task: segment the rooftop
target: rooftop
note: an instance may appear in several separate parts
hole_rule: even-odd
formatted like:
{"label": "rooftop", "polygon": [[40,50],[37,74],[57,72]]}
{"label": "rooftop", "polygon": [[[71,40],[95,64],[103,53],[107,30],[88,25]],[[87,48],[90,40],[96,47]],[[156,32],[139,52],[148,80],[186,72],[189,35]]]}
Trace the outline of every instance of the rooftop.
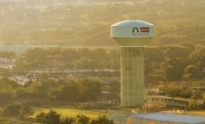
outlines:
{"label": "rooftop", "polygon": [[178,114],[173,114],[157,113],[152,113],[148,114],[133,114],[132,117],[137,118],[147,119],[151,120],[160,121],[171,122],[175,122],[189,124],[204,124],[205,122],[205,117],[199,116],[186,115]]}
{"label": "rooftop", "polygon": [[118,22],[112,25],[113,26],[152,26],[154,25],[150,23],[145,21],[139,20],[123,20],[125,21]]}

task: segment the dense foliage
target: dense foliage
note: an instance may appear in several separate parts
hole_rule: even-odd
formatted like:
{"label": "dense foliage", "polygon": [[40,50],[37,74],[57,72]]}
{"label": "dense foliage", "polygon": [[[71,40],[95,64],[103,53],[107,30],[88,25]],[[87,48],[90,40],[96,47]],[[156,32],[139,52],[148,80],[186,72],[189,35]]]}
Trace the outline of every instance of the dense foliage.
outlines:
{"label": "dense foliage", "polygon": [[109,29],[110,25],[121,20],[132,19],[136,19],[145,20],[155,24],[155,28],[156,36],[151,44],[159,45],[176,44],[184,42],[188,42],[198,44],[204,44],[204,10],[205,0],[134,0],[136,1],[130,0],[125,1],[119,0],[83,0],[79,1],[69,0],[43,0],[45,1],[37,0],[8,0],[10,1],[2,0],[0,3],[1,6],[0,11],[0,41],[5,44],[51,44],[75,46],[116,46],[115,42],[109,38]]}
{"label": "dense foliage", "polygon": [[[103,101],[104,101],[104,97],[102,93],[103,85],[102,87],[102,82],[97,81],[99,80],[87,79],[88,78],[82,79],[65,81],[59,80],[60,81],[45,79],[43,79],[36,82],[29,82],[25,86],[20,85],[13,81],[8,80],[6,77],[0,80],[1,87],[0,88],[0,99],[1,103],[0,106],[1,108],[0,115],[5,118],[11,118],[26,119],[30,121],[36,121],[41,123],[52,124],[70,124],[74,122],[77,124],[87,124],[91,122],[94,124],[100,121],[110,121],[103,117],[98,120],[93,120],[94,122],[87,117],[83,115],[79,115],[76,119],[72,118],[60,118],[60,115],[54,111],[51,111],[48,113],[43,112],[37,115],[35,120],[34,120],[28,116],[33,114],[32,108],[29,106],[40,106],[44,105],[48,106],[53,105],[53,106],[58,105],[58,106],[63,105],[67,105],[80,108],[86,108],[91,107],[96,109],[101,105],[105,105]],[[119,94],[119,89],[116,91],[112,91],[112,87],[116,86],[116,82],[114,82],[114,85],[108,85],[105,87],[111,87],[106,90],[111,93],[107,99],[112,100],[115,98],[112,95],[113,92]],[[97,102],[101,102],[98,104]],[[118,86],[119,88],[119,81]]]}
{"label": "dense foliage", "polygon": [[[67,79],[61,79],[56,76],[51,80],[45,75],[36,81],[29,81],[24,86],[17,84],[17,83],[6,78],[2,78],[0,81],[0,105],[2,108],[2,115],[6,117],[11,117],[16,116],[23,119],[32,113],[31,109],[23,106],[30,105],[35,106],[44,105],[50,102],[49,104],[74,105],[78,106],[82,103],[91,103],[101,100],[111,100],[115,101],[119,96],[119,81],[108,79],[110,80],[95,80],[90,77],[79,78],[77,74],[74,73],[67,76]],[[145,80],[146,84],[150,84],[161,83],[165,84],[168,82],[174,82],[174,85],[168,85],[163,89],[165,94],[172,97],[180,97],[186,99],[192,98],[193,100],[188,103],[188,108],[193,109],[199,109],[197,99],[203,99],[203,93],[199,90],[192,90],[196,87],[201,86],[205,86],[203,81],[205,77],[205,47],[186,43],[174,46],[161,46],[145,47]],[[40,71],[47,70],[53,71],[72,70],[119,70],[120,57],[120,53],[119,49],[104,49],[100,48],[92,49],[81,48],[77,49],[71,48],[62,48],[53,48],[45,49],[39,48],[29,49],[21,55],[16,58],[15,68],[9,73],[22,74],[18,72]],[[15,58],[15,54],[7,52],[2,52],[0,55],[4,58]],[[89,123],[101,123],[97,121],[109,123],[113,123],[103,117],[99,117],[99,120],[94,120]],[[38,119],[44,122],[48,122],[45,119],[48,115],[44,112]],[[56,118],[60,123],[64,123],[58,120],[59,116],[56,112],[51,112],[49,116],[56,116]],[[103,93],[104,89],[108,93],[106,99]],[[74,120],[67,118],[64,122],[66,123]],[[18,102],[22,102],[24,104],[10,104]],[[80,118],[84,121],[89,122],[86,118]],[[83,107],[87,107],[87,104],[83,104]]]}
{"label": "dense foliage", "polygon": [[100,82],[92,80],[83,79],[78,82],[73,81],[65,82],[51,80],[47,80],[33,83],[29,87],[21,89],[25,92],[23,94],[20,92],[16,92],[17,97],[21,97],[21,95],[24,95],[24,99],[25,97],[29,98],[30,97],[34,99],[38,99],[55,101],[68,102],[68,103],[77,102],[94,101],[98,100],[99,97],[100,99],[101,91],[101,86]]}
{"label": "dense foliage", "polygon": [[[62,80],[57,81],[48,79],[43,79],[39,81],[33,82],[29,82],[28,81],[29,85],[24,84],[26,85],[23,86],[16,83],[5,78],[0,80],[0,99],[1,103],[0,106],[4,106],[14,102],[14,101],[23,102],[36,106],[43,104],[47,104],[47,102],[55,102],[61,104],[65,103],[63,104],[79,105],[76,103],[85,102],[93,102],[97,101],[102,100],[105,98],[102,94],[103,87],[103,82],[97,81],[99,80],[90,79],[86,79],[72,80],[72,79],[65,81],[60,81]],[[119,93],[119,89],[113,88],[117,86],[119,88],[119,82],[112,81],[110,82],[111,84],[106,85],[107,89],[105,90],[110,93],[108,98],[106,99],[114,100]],[[115,89],[117,90],[112,90]]]}
{"label": "dense foliage", "polygon": [[80,114],[78,114],[76,118],[60,118],[60,114],[59,114],[55,111],[51,110],[47,113],[43,112],[39,113],[36,117],[36,122],[38,122],[48,124],[114,124],[114,122],[113,121],[108,119],[106,116],[99,116],[98,119],[91,120],[90,118],[84,115]]}
{"label": "dense foliage", "polygon": [[51,48],[46,50],[41,48],[35,48],[33,49],[29,49],[20,56],[16,61],[15,66],[16,64],[16,69],[25,70],[40,70],[44,69],[51,70],[62,70],[60,71],[67,70],[76,70],[81,69],[86,70],[86,69],[90,70],[105,69],[119,69],[119,51],[115,50],[116,49],[106,51],[106,49],[99,48],[97,49],[92,50],[85,48],[81,49],[65,48],[67,49],[61,48]]}
{"label": "dense foliage", "polygon": [[[62,72],[68,70],[119,70],[120,68],[120,49],[106,49],[98,48],[93,50],[84,48],[80,49],[68,48],[52,48],[48,49],[34,48],[35,49],[30,49],[23,53],[16,61],[16,66],[14,70],[16,72],[34,71],[36,70],[41,71],[46,70],[51,71],[60,71]],[[205,78],[205,47],[201,46],[193,45],[188,43],[184,43],[179,45],[173,46],[161,46],[145,47],[145,83],[157,83],[161,81],[170,81],[193,80],[201,80]]]}
{"label": "dense foliage", "polygon": [[205,70],[204,72],[205,67],[204,62],[205,56],[204,51],[205,53],[205,47],[201,46],[195,46],[190,44],[184,43],[182,44],[177,46],[157,47],[148,47],[145,51],[145,59],[146,57],[145,66],[146,76],[147,81],[151,82],[168,81],[196,80],[200,80],[204,79],[205,75]]}
{"label": "dense foliage", "polygon": [[27,118],[34,113],[33,112],[33,111],[31,107],[25,105],[17,104],[12,104],[5,106],[2,110],[2,116],[5,117],[19,117],[17,118],[23,119]]}

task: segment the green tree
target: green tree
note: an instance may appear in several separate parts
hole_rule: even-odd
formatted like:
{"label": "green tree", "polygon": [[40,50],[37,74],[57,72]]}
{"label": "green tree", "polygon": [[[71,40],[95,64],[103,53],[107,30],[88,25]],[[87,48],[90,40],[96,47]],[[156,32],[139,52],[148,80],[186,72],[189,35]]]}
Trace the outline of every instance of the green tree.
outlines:
{"label": "green tree", "polygon": [[47,62],[46,51],[44,49],[40,48],[32,48],[34,49],[29,49],[26,51],[25,51],[23,55],[26,62],[28,62],[28,66],[30,69],[34,69],[41,68],[45,66]]}
{"label": "green tree", "polygon": [[199,104],[197,100],[195,99],[193,99],[189,101],[188,108],[190,110],[196,110],[198,108]]}
{"label": "green tree", "polygon": [[91,52],[92,51],[87,48],[81,48],[83,49],[78,49],[78,51],[80,58],[85,58],[83,57],[89,58],[91,53]]}
{"label": "green tree", "polygon": [[180,92],[179,95],[183,98],[185,99],[186,102],[186,99],[191,97],[192,95],[192,90],[190,88],[186,87],[182,87]]}
{"label": "green tree", "polygon": [[0,102],[1,100],[0,105],[2,106],[6,105],[13,100],[14,96],[14,95],[13,91],[7,90],[0,90]]}
{"label": "green tree", "polygon": [[59,124],[60,122],[60,115],[55,111],[51,110],[47,113],[43,112],[39,113],[36,117],[36,121],[40,123],[51,124]]}
{"label": "green tree", "polygon": [[11,90],[12,90],[22,87],[22,86],[14,81],[10,80],[7,78],[2,78],[0,81],[0,89]]}
{"label": "green tree", "polygon": [[153,83],[161,81],[165,81],[166,79],[166,73],[164,69],[158,68],[160,69],[153,69],[153,70],[152,74],[148,74],[147,76],[149,76],[149,81],[150,79]]}
{"label": "green tree", "polygon": [[94,60],[87,57],[83,57],[85,58],[81,58],[75,61],[74,63],[75,69],[94,69],[97,67],[92,65],[95,65],[95,61]]}
{"label": "green tree", "polygon": [[16,53],[14,52],[7,51],[3,51],[1,52],[0,53],[0,57],[5,58],[15,58],[16,57]]}
{"label": "green tree", "polygon": [[167,87],[165,91],[168,96],[174,97],[179,96],[182,89],[180,89],[182,88],[177,86],[171,85]]}
{"label": "green tree", "polygon": [[170,81],[176,81],[181,79],[181,71],[178,67],[170,65],[165,68],[166,75],[166,79]]}
{"label": "green tree", "polygon": [[49,56],[58,56],[62,54],[62,52],[63,48],[57,47],[53,47],[55,48],[50,48],[46,50],[46,55]]}
{"label": "green tree", "polygon": [[76,119],[74,118],[70,118],[66,117],[65,119],[61,119],[60,124],[74,124],[75,121],[76,123]]}
{"label": "green tree", "polygon": [[120,89],[120,82],[118,81],[111,81],[109,91],[110,92],[109,97],[110,99],[115,100],[116,103],[118,99],[119,99]]}
{"label": "green tree", "polygon": [[10,105],[9,105],[4,108],[3,109],[3,116],[10,117],[18,117],[20,113],[21,107],[21,105],[19,104],[12,104]]}
{"label": "green tree", "polygon": [[101,88],[101,83],[99,81],[84,79],[82,80],[81,81],[80,79],[79,84],[80,100],[83,101],[93,101],[98,99],[96,98],[99,98],[101,94],[101,90],[100,86]]}
{"label": "green tree", "polygon": [[58,86],[60,87],[54,88],[54,91],[57,91],[55,92],[56,94],[56,99],[60,101],[71,102],[75,102],[79,101],[79,92],[78,85],[74,82],[70,83],[63,83],[65,84]]}
{"label": "green tree", "polygon": [[80,114],[78,114],[77,117],[76,122],[77,120],[77,124],[88,124],[90,119],[90,118],[84,115]]}
{"label": "green tree", "polygon": [[24,87],[28,87],[32,85],[33,81],[32,83],[32,80],[30,80],[24,84]]}
{"label": "green tree", "polygon": [[29,68],[29,62],[22,57],[23,58],[19,58],[15,61],[15,65],[14,70],[16,72],[23,72],[21,71],[25,70]]}
{"label": "green tree", "polygon": [[30,95],[34,97],[35,98],[37,98],[47,100],[49,99],[49,95],[53,88],[54,87],[56,87],[58,85],[56,81],[52,80],[46,80],[48,79],[37,82],[33,83],[32,84],[31,86],[27,88],[27,92],[31,94]]}
{"label": "green tree", "polygon": [[46,123],[46,118],[45,120],[46,113],[44,112],[42,112],[36,115],[36,122],[42,123]]}
{"label": "green tree", "polygon": [[46,124],[58,124],[60,121],[60,116],[56,111],[51,110],[46,114],[45,118],[46,122]]}
{"label": "green tree", "polygon": [[109,66],[108,64],[109,68],[107,69],[112,69],[119,70],[120,68],[120,50],[118,49],[114,49],[116,50],[110,50],[110,52],[108,54],[108,60],[107,60],[109,63],[108,62]]}
{"label": "green tree", "polygon": [[30,95],[27,91],[27,89],[25,88],[18,88],[15,92],[15,98],[18,99],[25,99],[29,97]]}
{"label": "green tree", "polygon": [[52,88],[51,88],[49,93],[48,94],[49,101],[50,100],[63,101],[65,101],[65,98],[64,100],[62,94],[64,86],[62,85],[60,85]]}
{"label": "green tree", "polygon": [[95,49],[95,50],[91,52],[90,59],[94,61],[95,65],[92,66],[95,66],[96,69],[104,69],[109,68],[108,65],[109,67],[109,63],[106,61],[109,60],[108,57],[108,55],[105,49],[99,48],[97,49]]}
{"label": "green tree", "polygon": [[150,62],[155,62],[159,63],[163,61],[165,59],[163,51],[160,47],[155,47],[157,46],[153,47],[149,47],[151,46],[147,47],[146,46],[144,54],[145,58],[149,59],[147,60],[153,60],[148,62],[152,63]]}
{"label": "green tree", "polygon": [[21,108],[19,116],[22,120],[23,119],[28,118],[30,116],[34,113],[31,107],[29,106],[21,106]]}
{"label": "green tree", "polygon": [[173,58],[171,59],[176,58],[185,58],[189,55],[189,51],[188,53],[185,47],[177,46],[168,46],[170,47],[166,49],[168,50],[165,51],[165,57],[169,58]]}
{"label": "green tree", "polygon": [[70,69],[74,69],[75,68],[74,61],[75,61],[79,59],[79,55],[76,49],[68,48],[67,49],[63,49],[61,56],[61,58],[60,59],[64,62],[66,67]]}
{"label": "green tree", "polygon": [[10,117],[18,117],[22,119],[24,119],[33,114],[33,112],[32,108],[28,106],[24,106],[20,104],[10,104],[12,105],[7,105],[7,106],[3,108],[3,113],[2,111],[3,115],[3,116]]}
{"label": "green tree", "polygon": [[193,62],[191,63],[195,62],[200,61],[201,57],[205,56],[205,47],[198,47],[191,53],[190,54],[188,57],[189,60]]}
{"label": "green tree", "polygon": [[196,79],[194,80],[198,79],[198,68],[194,65],[189,65],[185,68],[183,78],[186,79]]}
{"label": "green tree", "polygon": [[191,98],[195,99],[199,99],[203,98],[203,92],[199,89],[198,89],[194,91],[191,97]]}
{"label": "green tree", "polygon": [[98,119],[95,119],[90,122],[90,124],[113,124],[115,123],[111,120],[110,120],[105,116],[99,116]]}
{"label": "green tree", "polygon": [[8,69],[0,68],[0,74],[4,77],[9,77],[13,75],[13,72]]}
{"label": "green tree", "polygon": [[186,66],[185,62],[186,60],[182,58],[176,58],[172,59],[167,59],[167,60],[161,68],[164,68],[165,72],[165,76],[168,81],[175,81],[183,79],[182,78],[182,74],[183,76],[184,69]]}

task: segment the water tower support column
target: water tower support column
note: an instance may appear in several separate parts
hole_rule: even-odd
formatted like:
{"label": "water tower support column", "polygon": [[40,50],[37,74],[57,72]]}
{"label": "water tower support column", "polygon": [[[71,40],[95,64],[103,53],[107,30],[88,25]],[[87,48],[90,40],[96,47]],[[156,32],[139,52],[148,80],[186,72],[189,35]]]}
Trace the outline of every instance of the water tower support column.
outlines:
{"label": "water tower support column", "polygon": [[144,47],[121,47],[121,106],[127,106],[134,107],[143,105],[144,101]]}
{"label": "water tower support column", "polygon": [[121,89],[120,95],[121,101],[121,106],[126,107],[141,107],[144,103],[145,99],[144,98],[144,48],[149,41],[153,38],[154,34],[154,25],[148,22],[147,22],[140,20],[126,20],[124,21],[118,22],[112,25],[111,28],[111,36],[121,47]]}

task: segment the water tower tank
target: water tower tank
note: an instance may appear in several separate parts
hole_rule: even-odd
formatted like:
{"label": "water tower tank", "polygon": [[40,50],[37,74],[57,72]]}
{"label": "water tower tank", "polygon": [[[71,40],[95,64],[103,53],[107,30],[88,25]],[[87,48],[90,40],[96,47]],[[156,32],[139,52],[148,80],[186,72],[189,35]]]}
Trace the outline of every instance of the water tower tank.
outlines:
{"label": "water tower tank", "polygon": [[121,106],[130,107],[138,107],[144,104],[144,46],[150,41],[154,34],[154,28],[153,24],[144,21],[138,20],[125,20],[111,25],[111,37],[118,42],[121,47],[121,89],[121,96],[120,94],[121,100]]}

